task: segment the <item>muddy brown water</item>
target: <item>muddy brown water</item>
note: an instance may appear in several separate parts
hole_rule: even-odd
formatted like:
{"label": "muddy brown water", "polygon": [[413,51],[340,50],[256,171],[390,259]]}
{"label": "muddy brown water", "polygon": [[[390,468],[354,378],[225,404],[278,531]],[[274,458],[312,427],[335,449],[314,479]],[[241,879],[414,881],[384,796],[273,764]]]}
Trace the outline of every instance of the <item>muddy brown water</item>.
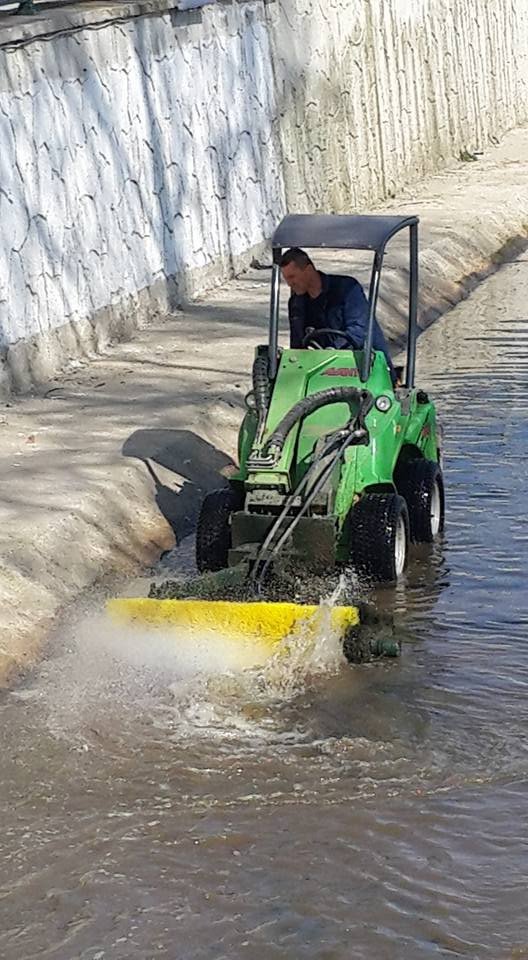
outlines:
{"label": "muddy brown water", "polygon": [[0,700],[2,751],[1,786],[0,957],[99,960],[239,960],[479,958],[518,960],[528,956],[528,595],[526,590],[528,413],[528,258],[524,255],[484,283],[473,296],[420,338],[419,381],[435,395],[444,424],[448,522],[442,545],[415,553],[404,584],[373,599],[393,614],[404,651],[400,660],[357,667],[346,666],[334,641],[322,637],[316,649],[303,649],[301,640],[289,659],[262,669],[240,669],[230,645],[177,648],[168,638],[117,633],[92,614],[81,615],[57,640],[48,660],[24,685]]}

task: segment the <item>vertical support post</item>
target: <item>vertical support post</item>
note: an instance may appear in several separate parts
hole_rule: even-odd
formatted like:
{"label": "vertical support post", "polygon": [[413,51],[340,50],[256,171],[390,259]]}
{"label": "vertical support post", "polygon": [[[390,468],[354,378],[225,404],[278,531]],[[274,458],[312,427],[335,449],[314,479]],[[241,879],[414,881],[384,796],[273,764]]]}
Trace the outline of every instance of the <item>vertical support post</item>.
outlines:
{"label": "vertical support post", "polygon": [[369,376],[371,361],[374,326],[383,256],[378,250],[375,255],[371,276],[369,292],[369,310],[366,333],[363,350],[364,354],[363,359],[362,369],[360,373],[360,378],[362,382],[366,382]]}
{"label": "vertical support post", "polygon": [[418,306],[418,224],[416,223],[410,226],[410,264],[409,287],[409,312],[406,379],[405,386],[409,389],[414,388],[415,375],[416,343],[418,332],[417,320]]}
{"label": "vertical support post", "polygon": [[279,307],[280,295],[280,268],[279,263],[281,256],[281,248],[273,250],[273,260],[270,303],[269,334],[269,373],[270,379],[274,380],[277,370],[278,346]]}

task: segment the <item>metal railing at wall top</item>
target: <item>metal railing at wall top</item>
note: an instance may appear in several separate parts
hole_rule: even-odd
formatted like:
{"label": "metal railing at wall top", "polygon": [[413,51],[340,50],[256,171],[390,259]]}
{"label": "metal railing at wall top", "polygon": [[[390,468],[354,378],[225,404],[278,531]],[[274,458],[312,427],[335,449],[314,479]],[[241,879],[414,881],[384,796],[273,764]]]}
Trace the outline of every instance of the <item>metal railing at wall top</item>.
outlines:
{"label": "metal railing at wall top", "polygon": [[[40,13],[73,4],[76,0],[0,0],[0,15],[5,14],[10,14],[24,16],[32,15]],[[186,10],[198,8],[216,2],[216,0],[177,0],[175,6],[181,10]],[[83,5],[91,3],[98,3],[100,6],[100,0],[82,0]]]}
{"label": "metal railing at wall top", "polygon": [[42,9],[58,7],[72,2],[72,0],[44,0],[0,0],[0,14],[29,15],[40,12]]}

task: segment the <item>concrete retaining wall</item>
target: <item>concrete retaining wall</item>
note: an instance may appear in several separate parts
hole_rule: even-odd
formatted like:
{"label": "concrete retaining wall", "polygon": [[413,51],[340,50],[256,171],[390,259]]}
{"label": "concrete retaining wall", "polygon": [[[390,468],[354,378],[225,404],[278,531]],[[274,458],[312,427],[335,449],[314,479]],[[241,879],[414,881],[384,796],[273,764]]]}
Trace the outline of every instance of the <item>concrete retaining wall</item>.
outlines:
{"label": "concrete retaining wall", "polygon": [[229,275],[260,247],[286,209],[352,211],[391,196],[400,186],[444,165],[451,155],[482,148],[513,126],[528,120],[528,7],[513,0],[313,0],[241,0],[183,13],[165,3],[151,2],[57,12],[3,25],[0,57],[0,390],[23,389],[50,376],[69,358],[102,348],[109,339],[129,336],[135,328]]}
{"label": "concrete retaining wall", "polygon": [[281,114],[280,129],[286,198],[290,208],[349,211],[393,196],[401,187],[443,167],[452,156],[482,150],[512,128],[528,121],[528,4],[503,0],[291,0],[269,6],[273,32],[274,71]]}

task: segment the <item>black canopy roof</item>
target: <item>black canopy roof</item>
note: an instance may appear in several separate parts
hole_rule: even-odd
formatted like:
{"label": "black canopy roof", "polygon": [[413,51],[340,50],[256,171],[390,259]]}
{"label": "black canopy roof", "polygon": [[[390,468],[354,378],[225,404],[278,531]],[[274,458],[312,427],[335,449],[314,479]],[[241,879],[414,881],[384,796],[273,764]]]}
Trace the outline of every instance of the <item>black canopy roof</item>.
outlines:
{"label": "black canopy roof", "polygon": [[274,232],[272,239],[272,248],[309,247],[324,247],[338,249],[361,249],[382,252],[389,239],[402,229],[419,223],[417,216],[356,215],[327,215],[293,214],[285,217]]}

